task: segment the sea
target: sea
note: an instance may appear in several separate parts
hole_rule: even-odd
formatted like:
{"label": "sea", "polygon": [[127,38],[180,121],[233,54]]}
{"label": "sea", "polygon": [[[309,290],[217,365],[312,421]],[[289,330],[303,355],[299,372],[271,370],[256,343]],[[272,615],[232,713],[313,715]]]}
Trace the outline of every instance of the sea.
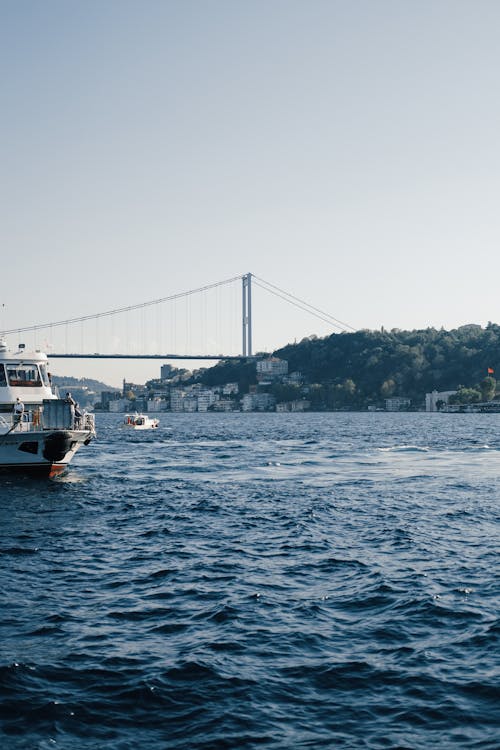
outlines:
{"label": "sea", "polygon": [[97,439],[77,454],[65,476],[52,480],[0,477],[0,747],[4,750],[274,750],[330,748],[421,750],[456,748],[498,750],[500,746],[500,414],[350,413],[266,414],[162,414],[158,431],[128,432],[120,428],[121,415],[97,415]]}

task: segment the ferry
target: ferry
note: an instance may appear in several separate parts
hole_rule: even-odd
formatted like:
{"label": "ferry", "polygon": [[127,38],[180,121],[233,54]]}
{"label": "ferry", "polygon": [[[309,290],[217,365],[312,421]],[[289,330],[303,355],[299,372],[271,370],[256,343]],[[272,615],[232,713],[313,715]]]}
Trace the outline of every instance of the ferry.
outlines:
{"label": "ferry", "polygon": [[142,414],[135,413],[133,414],[125,414],[121,427],[135,430],[156,429],[159,425],[159,420],[155,418],[150,418],[149,416]]}
{"label": "ferry", "polygon": [[64,472],[75,454],[82,445],[88,445],[95,436],[94,415],[77,409],[73,400],[60,398],[57,389],[52,387],[49,376],[47,355],[39,351],[27,352],[22,344],[17,351],[11,352],[4,340],[0,338],[0,472],[18,472],[41,475],[51,478]]}

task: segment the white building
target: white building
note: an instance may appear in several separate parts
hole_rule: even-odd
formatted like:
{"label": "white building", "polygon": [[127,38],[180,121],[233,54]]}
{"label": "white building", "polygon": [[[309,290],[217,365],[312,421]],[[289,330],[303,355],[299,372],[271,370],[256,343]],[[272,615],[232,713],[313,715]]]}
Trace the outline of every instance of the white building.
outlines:
{"label": "white building", "polygon": [[292,401],[278,403],[276,406],[276,412],[303,412],[310,408],[310,401],[303,399],[300,399]]}
{"label": "white building", "polygon": [[183,401],[187,393],[183,389],[177,388],[172,388],[170,391],[170,407],[171,411],[175,412],[179,412],[183,411]]}
{"label": "white building", "polygon": [[197,398],[197,410],[200,412],[204,412],[208,411],[209,407],[213,405],[217,399],[216,394],[211,390],[207,389],[198,391]]}
{"label": "white building", "polygon": [[406,410],[411,404],[411,399],[404,397],[393,397],[385,400],[386,407],[386,411],[399,411]]}
{"label": "white building", "polygon": [[216,401],[213,407],[214,411],[221,412],[230,412],[239,410],[239,406],[237,402],[231,399],[221,399]]}
{"label": "white building", "polygon": [[109,411],[115,413],[121,413],[126,411],[129,407],[130,403],[128,399],[116,399],[109,402]]}
{"label": "white building", "polygon": [[273,378],[287,375],[288,371],[288,361],[280,359],[276,357],[268,357],[270,358],[259,360],[256,364],[257,374],[263,376]]}
{"label": "white building", "polygon": [[274,409],[275,403],[275,397],[267,393],[250,393],[244,395],[242,401],[242,412],[261,411],[268,411]]}
{"label": "white building", "polygon": [[438,411],[437,404],[440,400],[446,404],[448,404],[449,396],[456,394],[457,390],[451,391],[439,392],[435,390],[430,393],[427,393],[425,399],[426,408],[426,412],[434,412]]}
{"label": "white building", "polygon": [[180,412],[205,412],[217,401],[217,396],[213,390],[203,388],[198,385],[192,387],[188,387],[184,389],[180,388],[172,388],[170,391],[170,405],[171,411]]}
{"label": "white building", "polygon": [[151,398],[153,399],[148,399],[147,404],[147,412],[155,412],[164,411],[166,407],[166,401],[157,397]]}
{"label": "white building", "polygon": [[196,412],[198,407],[198,401],[196,396],[189,394],[184,397],[182,401],[183,411],[188,412]]}

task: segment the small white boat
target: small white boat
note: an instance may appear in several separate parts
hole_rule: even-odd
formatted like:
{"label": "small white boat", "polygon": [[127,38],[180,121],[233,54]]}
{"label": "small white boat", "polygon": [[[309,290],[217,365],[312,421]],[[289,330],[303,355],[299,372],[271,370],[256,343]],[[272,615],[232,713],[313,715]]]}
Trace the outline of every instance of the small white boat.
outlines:
{"label": "small white boat", "polygon": [[121,426],[125,428],[137,430],[154,429],[158,428],[159,424],[159,420],[156,418],[152,418],[143,414],[135,413],[133,414],[125,414],[123,422]]}
{"label": "small white boat", "polygon": [[39,351],[27,352],[21,345],[16,352],[9,351],[6,342],[0,337],[0,472],[22,472],[39,474],[52,477],[64,471],[79,448],[89,443],[95,436],[94,415],[76,410],[73,400],[63,399],[52,389],[47,368],[47,356]]}

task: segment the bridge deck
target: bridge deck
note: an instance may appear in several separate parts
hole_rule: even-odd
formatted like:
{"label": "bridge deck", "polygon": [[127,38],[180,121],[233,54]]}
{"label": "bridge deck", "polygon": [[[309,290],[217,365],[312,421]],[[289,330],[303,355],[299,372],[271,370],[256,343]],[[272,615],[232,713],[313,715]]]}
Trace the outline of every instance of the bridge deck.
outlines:
{"label": "bridge deck", "polygon": [[182,360],[252,360],[256,358],[255,356],[243,355],[227,355],[219,354],[215,355],[205,354],[120,354],[81,353],[46,353],[49,359],[61,358],[74,359],[124,359],[147,360],[173,360],[177,359]]}

